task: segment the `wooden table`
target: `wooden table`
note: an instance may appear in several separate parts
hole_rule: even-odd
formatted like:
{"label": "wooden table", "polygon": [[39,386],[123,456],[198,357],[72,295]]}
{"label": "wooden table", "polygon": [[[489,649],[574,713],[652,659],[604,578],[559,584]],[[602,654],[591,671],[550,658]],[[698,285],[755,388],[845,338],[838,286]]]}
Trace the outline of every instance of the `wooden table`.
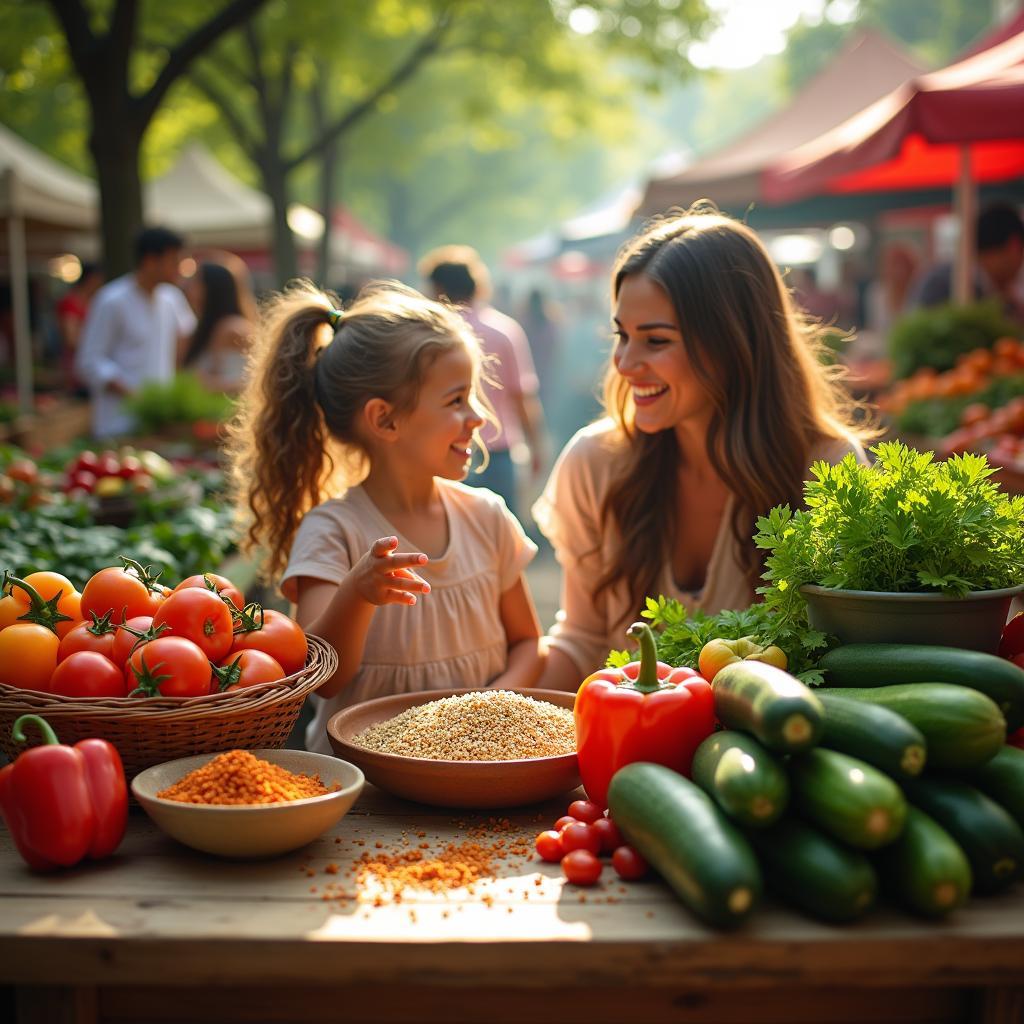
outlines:
{"label": "wooden table", "polygon": [[[56,875],[32,875],[15,856],[7,832],[0,830],[0,980],[14,1015],[0,1003],[0,1019],[47,1023],[116,1021],[122,1024],[329,1021],[567,1024],[622,1024],[626,1021],[795,1024],[977,1021],[994,1024],[1024,1022],[1024,890],[997,900],[976,900],[946,924],[922,924],[883,907],[859,926],[823,927],[769,904],[741,932],[725,935],[704,929],[657,881],[621,886],[607,868],[600,888],[583,891],[563,884],[557,866],[513,858],[504,863],[498,879],[477,886],[475,894],[413,895],[376,907],[368,890],[357,891],[346,869],[362,852],[459,840],[478,818],[402,804],[369,788],[336,830],[301,852],[268,862],[224,862],[189,851],[163,836],[138,812],[117,858]],[[528,837],[545,827],[566,805],[563,801],[510,818]],[[348,887],[348,899],[323,900],[325,886]]]}

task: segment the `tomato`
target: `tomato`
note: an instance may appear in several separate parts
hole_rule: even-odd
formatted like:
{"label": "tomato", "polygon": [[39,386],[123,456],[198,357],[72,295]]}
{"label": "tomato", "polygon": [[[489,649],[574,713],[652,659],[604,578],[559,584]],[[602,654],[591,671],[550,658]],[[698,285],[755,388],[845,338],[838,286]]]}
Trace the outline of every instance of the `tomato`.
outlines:
{"label": "tomato", "polygon": [[[60,594],[66,595],[75,591],[74,585],[67,577],[55,572],[47,571],[38,571],[24,577],[25,582],[38,592],[43,601],[48,601]],[[27,591],[15,584],[11,588],[12,594],[21,605],[27,609],[31,603],[31,599]]]}
{"label": "tomato", "polygon": [[289,676],[304,667],[308,649],[306,638],[300,626],[285,614],[272,610],[266,610],[262,629],[241,633],[235,636],[232,651],[247,649],[261,650],[275,658]]}
{"label": "tomato", "polygon": [[568,807],[567,814],[576,820],[588,823],[593,823],[604,816],[604,810],[596,803],[589,800],[575,800]]}
{"label": "tomato", "polygon": [[563,847],[560,833],[553,830],[547,830],[540,833],[535,840],[535,849],[542,860],[553,863],[560,862],[565,854]]}
{"label": "tomato", "polygon": [[595,884],[600,878],[602,867],[600,860],[591,852],[581,849],[570,851],[561,861],[562,870],[567,880],[572,884],[580,886],[589,886]]}
{"label": "tomato", "polygon": [[600,853],[601,845],[600,835],[588,824],[578,821],[567,825],[560,831],[560,835],[563,848],[567,853],[576,850],[586,850],[595,856]]}
{"label": "tomato", "polygon": [[125,672],[130,695],[137,688],[142,689],[147,696],[186,697],[205,695],[209,693],[211,678],[211,666],[205,654],[191,641],[181,636],[163,636],[141,645],[130,656]]}
{"label": "tomato", "polygon": [[1012,660],[1019,655],[1024,654],[1024,612],[1020,612],[1004,626],[998,649],[999,656]]}
{"label": "tomato", "polygon": [[38,624],[16,622],[0,632],[0,682],[26,689],[47,692],[50,679],[56,667],[59,642],[57,635],[49,629]]}
{"label": "tomato", "polygon": [[555,822],[553,827],[555,831],[560,831],[568,825],[577,822],[577,819],[569,815],[564,815]]}
{"label": "tomato", "polygon": [[215,591],[232,602],[236,609],[241,610],[244,606],[244,595],[228,578],[212,573],[192,575],[179,583],[173,590],[178,591],[190,588],[210,589],[207,582],[212,583]]}
{"label": "tomato", "polygon": [[1007,737],[1007,745],[1013,746],[1024,750],[1024,728],[1021,728]]}
{"label": "tomato", "polygon": [[623,844],[623,839],[616,825],[610,818],[603,817],[592,823],[591,828],[598,833],[601,843],[601,854],[611,854],[617,848]]}
{"label": "tomato", "polygon": [[169,627],[165,635],[182,636],[194,642],[210,660],[216,662],[226,656],[233,646],[233,619],[228,606],[215,592],[193,587],[174,592],[163,601],[153,616],[153,626],[158,627],[163,623]]}
{"label": "tomato", "polygon": [[98,652],[82,650],[73,653],[58,664],[50,680],[49,689],[52,693],[75,697],[126,697],[126,685],[123,671],[108,658]]}
{"label": "tomato", "polygon": [[646,862],[636,850],[627,845],[621,845],[612,853],[612,866],[622,880],[638,880],[646,876],[649,870]]}
{"label": "tomato", "polygon": [[130,480],[142,470],[142,464],[138,458],[133,455],[125,455],[120,460],[120,464],[118,470],[118,474],[121,478]]}
{"label": "tomato", "polygon": [[84,471],[94,473],[99,463],[99,457],[94,451],[86,449],[82,451],[69,467],[69,472]]}
{"label": "tomato", "polygon": [[82,592],[81,607],[83,618],[89,619],[94,613],[97,617],[112,613],[112,622],[119,623],[136,616],[153,614],[153,606],[150,591],[134,571],[120,567],[108,567],[97,572],[89,579]]}
{"label": "tomato", "polygon": [[120,463],[116,452],[110,450],[106,450],[99,456],[97,466],[94,471],[97,477],[110,476],[118,476],[120,468]]}
{"label": "tomato", "polygon": [[81,612],[81,594],[73,590],[72,592],[61,597],[57,603],[57,611],[70,618],[66,621],[61,621],[56,624],[57,635],[62,639],[75,627],[84,621]]}
{"label": "tomato", "polygon": [[116,632],[115,628],[111,626],[97,630],[95,624],[82,622],[75,623],[70,630],[61,637],[58,652],[58,664],[73,653],[86,651],[100,654],[113,661],[113,648]]}
{"label": "tomato", "polygon": [[34,485],[37,481],[39,475],[37,466],[31,459],[16,459],[9,464],[6,469],[6,474],[10,479],[30,485]]}
{"label": "tomato", "polygon": [[[229,655],[222,663],[220,668],[229,668],[237,663],[240,670],[238,677],[223,689],[230,690],[240,689],[261,683],[275,682],[285,678],[285,672],[279,663],[269,655],[261,651],[246,649]],[[233,674],[229,674],[227,678],[232,680]]]}
{"label": "tomato", "polygon": [[26,611],[25,606],[21,604],[13,594],[0,598],[0,631],[11,625],[21,617]]}
{"label": "tomato", "polygon": [[139,633],[146,633],[152,627],[153,621],[152,616],[144,615],[128,619],[123,625],[130,628],[117,627],[115,632],[111,655],[111,659],[119,666],[125,665],[133,649],[140,640],[129,629]]}

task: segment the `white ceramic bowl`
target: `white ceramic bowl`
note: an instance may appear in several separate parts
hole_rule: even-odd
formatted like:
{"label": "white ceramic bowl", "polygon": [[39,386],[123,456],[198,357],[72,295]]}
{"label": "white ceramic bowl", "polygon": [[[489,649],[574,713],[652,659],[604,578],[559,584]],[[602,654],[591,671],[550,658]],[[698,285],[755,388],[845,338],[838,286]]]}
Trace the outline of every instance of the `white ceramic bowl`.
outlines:
{"label": "white ceramic bowl", "polygon": [[219,755],[208,753],[161,763],[137,774],[131,784],[132,793],[153,821],[172,838],[197,850],[231,858],[259,858],[279,855],[306,845],[334,826],[354,804],[364,785],[364,773],[355,765],[330,755],[287,749],[256,749],[251,754],[295,773],[319,776],[328,789],[336,785],[341,788],[322,796],[276,804],[260,805],[197,805],[159,798],[156,794]]}

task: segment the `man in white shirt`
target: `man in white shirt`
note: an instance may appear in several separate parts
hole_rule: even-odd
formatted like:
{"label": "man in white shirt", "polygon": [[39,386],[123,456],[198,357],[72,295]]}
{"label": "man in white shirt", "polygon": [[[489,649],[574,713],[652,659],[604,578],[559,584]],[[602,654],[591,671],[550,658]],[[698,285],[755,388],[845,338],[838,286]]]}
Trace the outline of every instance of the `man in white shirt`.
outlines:
{"label": "man in white shirt", "polygon": [[75,362],[77,373],[89,388],[92,402],[92,432],[98,439],[130,433],[136,427],[132,415],[124,408],[123,399],[136,393],[145,382],[170,380],[175,374],[179,341],[195,329],[196,317],[176,284],[183,240],[165,227],[144,228],[135,241],[136,270],[103,286],[92,299]]}

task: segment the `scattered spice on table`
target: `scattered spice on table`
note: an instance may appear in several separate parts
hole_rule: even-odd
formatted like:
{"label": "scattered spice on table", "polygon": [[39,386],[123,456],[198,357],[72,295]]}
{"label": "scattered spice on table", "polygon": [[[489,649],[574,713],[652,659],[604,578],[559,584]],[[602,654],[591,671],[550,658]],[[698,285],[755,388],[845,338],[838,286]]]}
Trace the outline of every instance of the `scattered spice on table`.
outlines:
{"label": "scattered spice on table", "polygon": [[187,803],[210,805],[242,805],[275,804],[324,795],[331,791],[323,783],[319,775],[307,775],[294,773],[242,750],[233,750],[217,756],[206,764],[188,773],[176,783],[156,794],[160,798]]}
{"label": "scattered spice on table", "polygon": [[563,755],[575,751],[575,729],[572,711],[507,690],[485,690],[441,699],[411,708],[388,720],[371,726],[353,738],[355,744],[369,750],[390,754],[434,760],[474,761],[500,761]]}

